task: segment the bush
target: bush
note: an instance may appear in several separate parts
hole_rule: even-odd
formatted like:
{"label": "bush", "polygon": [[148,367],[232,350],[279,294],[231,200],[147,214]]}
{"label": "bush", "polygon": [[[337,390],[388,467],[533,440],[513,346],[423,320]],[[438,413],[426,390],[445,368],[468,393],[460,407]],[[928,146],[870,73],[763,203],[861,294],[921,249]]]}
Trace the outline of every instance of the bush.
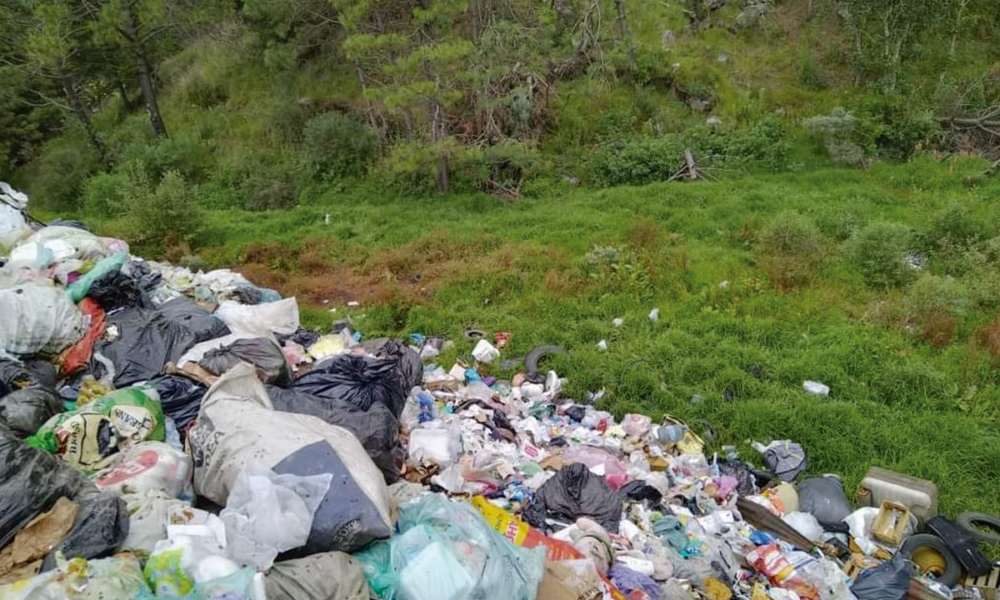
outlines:
{"label": "bush", "polygon": [[807,131],[817,136],[822,140],[828,155],[835,163],[851,166],[860,166],[864,164],[865,156],[863,148],[854,141],[855,132],[857,121],[851,113],[839,107],[834,109],[830,115],[813,117],[805,120],[803,124]]}
{"label": "bush", "polygon": [[790,148],[787,129],[781,121],[773,117],[761,121],[749,129],[743,130],[728,131],[705,125],[689,128],[684,135],[684,146],[692,149],[699,161],[718,166],[742,166],[761,165],[772,171],[780,171],[787,167],[787,159]]}
{"label": "bush", "polygon": [[228,92],[224,83],[213,79],[201,72],[196,72],[183,79],[179,87],[180,96],[185,99],[188,104],[199,108],[206,109],[224,103],[228,97]]}
{"label": "bush", "polygon": [[607,144],[594,156],[593,167],[596,180],[602,186],[629,185],[641,185],[669,179],[680,167],[684,160],[684,147],[678,140],[671,138],[659,138],[655,139],[637,139]]}
{"label": "bush", "polygon": [[27,190],[34,204],[45,209],[61,211],[76,209],[79,205],[83,183],[90,174],[100,169],[100,160],[91,147],[84,142],[66,138],[47,145],[45,152],[32,166],[32,170],[36,171],[38,175],[32,178],[32,184]]}
{"label": "bush", "polygon": [[819,268],[822,258],[822,236],[815,224],[807,217],[794,212],[784,212],[768,223],[759,234],[756,246],[756,250],[759,256],[758,262],[779,289],[788,289],[808,282]]}
{"label": "bush", "polygon": [[125,214],[134,227],[131,239],[155,251],[162,250],[164,241],[169,237],[188,240],[194,237],[200,224],[200,217],[194,188],[186,182],[178,172],[172,170],[165,173],[159,183],[154,186],[145,172],[138,164],[128,166],[126,187],[123,193],[125,200]]}
{"label": "bush", "polygon": [[907,284],[917,276],[917,269],[911,262],[911,253],[914,238],[910,229],[901,224],[882,222],[876,222],[868,225],[855,236],[852,250],[853,257],[867,283],[874,287],[895,287]]}
{"label": "bush", "polygon": [[333,180],[347,176],[364,174],[377,154],[377,142],[373,133],[364,125],[346,114],[334,111],[314,118],[307,122],[304,131],[304,144],[315,175],[322,180]]}
{"label": "bush", "polygon": [[121,171],[111,173],[101,172],[87,179],[83,186],[83,207],[86,213],[106,218],[120,215],[124,209],[124,191],[129,183],[127,174]]}
{"label": "bush", "polygon": [[122,150],[120,164],[140,165],[151,183],[156,184],[169,171],[175,171],[188,181],[203,182],[214,164],[214,158],[210,149],[201,141],[184,137],[158,138],[152,142],[140,141],[129,145]]}
{"label": "bush", "polygon": [[215,208],[241,208],[247,210],[266,210],[296,207],[304,182],[309,176],[301,154],[289,151],[276,154],[250,151],[232,156],[217,170],[203,195]]}
{"label": "bush", "polygon": [[853,112],[858,120],[852,139],[863,148],[868,155],[877,155],[884,158],[901,161],[910,158],[921,144],[939,129],[939,125],[930,114],[913,108],[912,99],[901,94],[889,95],[872,93],[865,96]]}

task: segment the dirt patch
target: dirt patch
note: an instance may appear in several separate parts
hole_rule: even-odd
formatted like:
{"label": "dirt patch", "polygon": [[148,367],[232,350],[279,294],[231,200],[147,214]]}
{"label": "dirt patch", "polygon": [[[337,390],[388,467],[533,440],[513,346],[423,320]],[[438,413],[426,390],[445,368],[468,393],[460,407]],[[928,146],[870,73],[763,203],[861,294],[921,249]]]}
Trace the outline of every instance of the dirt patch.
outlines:
{"label": "dirt patch", "polygon": [[[243,254],[244,264],[235,269],[259,285],[276,289],[286,296],[295,296],[306,304],[320,306],[356,301],[365,304],[394,303],[407,306],[431,301],[437,289],[460,280],[511,269],[528,254],[535,253],[529,248],[512,246],[497,238],[482,238],[474,240],[455,240],[443,229],[417,238],[402,246],[386,248],[373,253],[362,247],[346,247],[337,241],[323,240],[309,240],[297,249],[274,244],[250,246]],[[565,256],[553,261],[565,264]]]}

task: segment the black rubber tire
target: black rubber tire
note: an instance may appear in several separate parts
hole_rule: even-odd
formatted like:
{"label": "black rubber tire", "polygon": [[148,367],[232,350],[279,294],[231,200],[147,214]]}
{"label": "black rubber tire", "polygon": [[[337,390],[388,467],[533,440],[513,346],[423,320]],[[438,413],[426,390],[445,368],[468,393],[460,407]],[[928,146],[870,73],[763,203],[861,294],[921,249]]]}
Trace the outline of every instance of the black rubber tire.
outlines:
{"label": "black rubber tire", "polygon": [[962,568],[956,557],[947,547],[942,539],[930,534],[915,534],[906,539],[900,549],[900,553],[906,558],[912,560],[913,553],[921,548],[927,547],[938,553],[945,559],[945,572],[937,578],[938,582],[950,588],[956,585],[962,572]]}
{"label": "black rubber tire", "polygon": [[545,375],[538,372],[538,365],[540,360],[546,356],[553,354],[567,354],[566,350],[560,346],[552,345],[539,345],[532,349],[526,356],[524,360],[525,368],[527,375],[527,379],[533,383],[540,383],[545,381]]}
{"label": "black rubber tire", "polygon": [[469,328],[464,333],[464,338],[468,341],[477,341],[483,339],[487,337],[487,333],[484,331],[479,329]]}
{"label": "black rubber tire", "polygon": [[[1000,544],[1000,518],[986,513],[967,512],[959,514],[956,520],[960,525],[975,535],[982,541],[993,544]],[[974,523],[985,525],[998,533],[987,533],[976,527]]]}

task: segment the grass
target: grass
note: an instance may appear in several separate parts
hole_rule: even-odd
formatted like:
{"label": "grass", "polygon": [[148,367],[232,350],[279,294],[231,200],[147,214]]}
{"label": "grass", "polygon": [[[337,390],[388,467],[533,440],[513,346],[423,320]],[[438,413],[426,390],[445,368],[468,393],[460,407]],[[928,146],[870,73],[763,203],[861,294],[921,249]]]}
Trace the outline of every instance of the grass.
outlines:
{"label": "grass", "polygon": [[[912,164],[878,167],[868,172],[831,169],[784,175],[749,175],[728,181],[595,190],[556,188],[548,197],[504,204],[487,197],[401,198],[374,188],[322,195],[308,205],[281,212],[211,211],[196,245],[210,265],[235,265],[257,281],[300,296],[305,323],[320,328],[348,315],[366,337],[420,333],[454,338],[459,348],[442,363],[470,354],[460,333],[469,326],[515,334],[503,356],[519,357],[537,344],[560,344],[570,355],[553,359],[552,366],[569,379],[568,395],[579,400],[603,388],[602,407],[620,415],[632,411],[710,421],[720,435],[712,448],[736,443],[745,459],[758,459],[747,442],[789,438],[802,443],[809,453],[810,473],[839,472],[851,491],[870,466],[886,467],[937,482],[945,515],[967,510],[1000,512],[1000,443],[995,420],[1000,392],[994,359],[995,311],[983,308],[955,316],[957,327],[943,343],[867,317],[878,303],[903,304],[909,291],[867,288],[845,248],[851,230],[871,221],[890,220],[921,230],[931,216],[958,201],[996,236],[996,179],[968,188],[965,177],[982,168],[978,162],[919,160]],[[757,265],[753,239],[763,225],[786,210],[812,217],[823,233],[824,257],[809,284],[780,292]],[[824,382],[833,389],[829,398],[806,395],[801,386],[806,379]],[[654,306],[661,310],[658,323],[646,316]],[[616,316],[626,319],[621,329],[611,325]],[[590,251],[597,247],[618,249],[610,254]],[[595,346],[607,339],[607,353]]]}

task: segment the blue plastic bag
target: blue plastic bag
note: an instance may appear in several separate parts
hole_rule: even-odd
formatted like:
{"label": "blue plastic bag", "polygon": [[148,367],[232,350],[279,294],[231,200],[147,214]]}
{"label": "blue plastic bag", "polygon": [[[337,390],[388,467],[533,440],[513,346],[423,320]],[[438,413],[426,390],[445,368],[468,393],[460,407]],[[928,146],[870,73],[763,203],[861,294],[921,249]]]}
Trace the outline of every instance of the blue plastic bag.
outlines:
{"label": "blue plastic bag", "polygon": [[398,522],[399,534],[389,540],[379,542],[354,555],[363,566],[366,580],[374,593],[383,600],[463,600],[470,597],[479,600],[534,600],[544,572],[545,556],[543,548],[529,550],[516,547],[492,528],[475,508],[464,502],[451,502],[442,495],[432,494],[402,505]]}

